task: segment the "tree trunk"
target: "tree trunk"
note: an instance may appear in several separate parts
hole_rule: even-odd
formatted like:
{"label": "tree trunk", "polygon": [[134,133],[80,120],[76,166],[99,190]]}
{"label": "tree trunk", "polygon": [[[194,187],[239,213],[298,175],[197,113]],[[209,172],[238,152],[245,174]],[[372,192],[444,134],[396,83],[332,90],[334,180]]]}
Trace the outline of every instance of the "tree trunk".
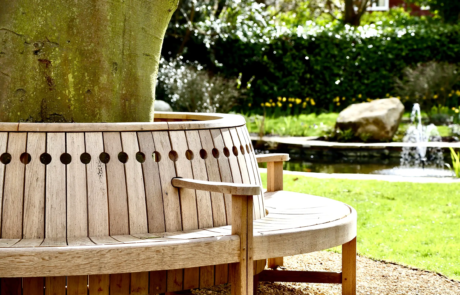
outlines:
{"label": "tree trunk", "polygon": [[178,0],[58,0],[54,1],[42,0],[0,0],[0,121],[7,122],[27,121],[32,122],[111,122],[152,121],[156,79],[163,37],[171,16],[178,5]]}

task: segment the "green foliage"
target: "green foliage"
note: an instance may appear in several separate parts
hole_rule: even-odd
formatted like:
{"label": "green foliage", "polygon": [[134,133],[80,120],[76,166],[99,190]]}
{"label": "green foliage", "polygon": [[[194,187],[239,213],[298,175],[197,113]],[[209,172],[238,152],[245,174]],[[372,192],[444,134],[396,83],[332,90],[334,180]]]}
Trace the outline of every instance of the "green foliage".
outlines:
{"label": "green foliage", "polygon": [[315,115],[314,113],[309,115],[304,114],[297,116],[265,117],[257,115],[246,117],[247,127],[250,133],[256,133],[260,136],[267,135],[267,134],[285,136],[322,136],[328,134],[335,124],[338,114],[336,113]]}
{"label": "green foliage", "polygon": [[407,0],[407,2],[411,2],[415,3],[419,5],[425,5],[429,6],[431,11],[438,15],[447,23],[458,23],[460,19],[460,1],[456,0]]}
{"label": "green foliage", "polygon": [[[454,63],[460,63],[460,25],[444,25],[432,23],[428,21],[421,21],[416,25],[405,26],[396,23],[392,26],[374,24],[353,28],[349,26],[333,25],[319,26],[310,21],[295,31],[288,33],[269,25],[264,30],[264,38],[241,39],[235,36],[216,39],[214,44],[208,48],[200,41],[192,38],[184,58],[190,60],[197,60],[213,71],[228,77],[236,77],[242,72],[242,81],[245,82],[254,77],[246,99],[236,110],[245,113],[254,112],[259,113],[276,114],[278,97],[297,98],[302,99],[298,113],[329,111],[339,111],[350,104],[383,97],[395,96],[394,85],[395,77],[401,77],[404,68],[433,60]],[[167,40],[163,52],[175,52],[173,44]],[[301,108],[307,98],[314,99],[315,105],[307,103],[308,108]],[[280,113],[286,114],[287,110],[280,109]],[[295,114],[293,108],[290,108],[291,114]],[[453,99],[458,100],[457,94]],[[457,102],[451,106],[458,106]]]}
{"label": "green foliage", "polygon": [[210,76],[208,72],[202,69],[204,68],[196,63],[192,63],[182,62],[181,58],[168,60],[161,59],[160,63],[157,88],[159,94],[157,96],[171,104],[172,108],[176,111],[195,112],[228,113],[231,108],[237,104],[238,97],[241,93],[237,90],[238,84],[236,79],[227,79],[219,75]]}
{"label": "green foliage", "polygon": [[[453,279],[460,280],[460,236],[457,231],[460,226],[460,184],[393,182],[362,180],[320,179],[295,175],[284,175],[284,186],[286,190],[331,198],[344,202],[355,208],[358,214],[358,254],[376,259],[382,259],[441,273]],[[263,175],[262,179],[265,185],[267,178]]]}
{"label": "green foliage", "polygon": [[454,173],[457,178],[460,178],[460,152],[456,153],[453,148],[450,147],[452,163],[452,166],[451,166],[447,163],[444,164]]}
{"label": "green foliage", "polygon": [[416,65],[415,67],[408,67],[403,70],[403,79],[396,79],[395,92],[404,99],[404,101],[416,102],[420,104],[421,108],[428,112],[431,118],[434,116],[442,120],[443,115],[449,115],[449,110],[448,106],[453,106],[458,105],[458,100],[460,93],[453,90],[459,85],[460,79],[460,72],[456,65],[445,63],[429,62]]}

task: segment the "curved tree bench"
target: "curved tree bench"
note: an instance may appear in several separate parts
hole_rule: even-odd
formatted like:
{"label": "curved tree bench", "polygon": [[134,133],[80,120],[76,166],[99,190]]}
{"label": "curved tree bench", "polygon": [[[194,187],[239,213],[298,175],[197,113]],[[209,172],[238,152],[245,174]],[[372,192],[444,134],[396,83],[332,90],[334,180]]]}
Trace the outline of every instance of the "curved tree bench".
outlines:
{"label": "curved tree bench", "polygon": [[[333,280],[322,278],[323,282],[338,283],[339,278],[344,282],[344,294],[354,294],[353,262],[355,258],[356,212],[345,204],[323,198],[280,191],[280,164],[287,156],[267,156],[256,158],[242,117],[229,115],[209,115],[170,113],[157,113],[155,123],[114,123],[76,124],[0,123],[0,184],[2,188],[1,203],[0,262],[0,294],[43,294],[44,288],[47,294],[151,294],[179,291],[231,282],[233,294],[253,294],[253,278],[285,281],[282,271],[274,273],[264,270],[266,259],[310,252],[345,244],[351,251],[343,257],[350,260],[350,278],[345,269],[343,274],[332,274]],[[262,194],[257,161],[269,161],[269,193]]]}

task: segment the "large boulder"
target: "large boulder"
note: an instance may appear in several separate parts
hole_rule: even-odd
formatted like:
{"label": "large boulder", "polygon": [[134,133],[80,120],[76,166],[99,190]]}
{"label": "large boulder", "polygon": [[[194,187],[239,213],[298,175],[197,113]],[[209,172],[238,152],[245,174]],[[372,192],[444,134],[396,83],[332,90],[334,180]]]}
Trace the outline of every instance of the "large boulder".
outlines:
{"label": "large boulder", "polygon": [[398,98],[390,98],[388,99],[383,99],[375,100],[371,102],[354,104],[349,106],[340,113],[336,122],[336,128],[337,128],[343,131],[351,129],[354,131],[354,136],[376,141],[390,141],[398,129],[405,108]]}

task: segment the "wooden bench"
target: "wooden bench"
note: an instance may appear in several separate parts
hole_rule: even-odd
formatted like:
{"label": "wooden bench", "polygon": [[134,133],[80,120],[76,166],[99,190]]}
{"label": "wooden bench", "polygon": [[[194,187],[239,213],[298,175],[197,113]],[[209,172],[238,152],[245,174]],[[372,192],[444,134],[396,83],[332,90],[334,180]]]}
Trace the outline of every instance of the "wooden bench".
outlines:
{"label": "wooden bench", "polygon": [[0,184],[2,188],[0,207],[0,294],[71,294],[157,294],[205,287],[232,282],[232,294],[253,294],[253,278],[284,281],[278,274],[264,271],[267,259],[321,250],[344,244],[344,274],[325,274],[334,277],[333,283],[344,281],[344,294],[354,294],[356,212],[345,204],[323,198],[279,191],[282,180],[282,162],[286,156],[264,156],[269,163],[269,193],[263,195],[256,157],[243,118],[236,115],[157,113],[155,123],[34,124],[30,123],[0,123]]}

